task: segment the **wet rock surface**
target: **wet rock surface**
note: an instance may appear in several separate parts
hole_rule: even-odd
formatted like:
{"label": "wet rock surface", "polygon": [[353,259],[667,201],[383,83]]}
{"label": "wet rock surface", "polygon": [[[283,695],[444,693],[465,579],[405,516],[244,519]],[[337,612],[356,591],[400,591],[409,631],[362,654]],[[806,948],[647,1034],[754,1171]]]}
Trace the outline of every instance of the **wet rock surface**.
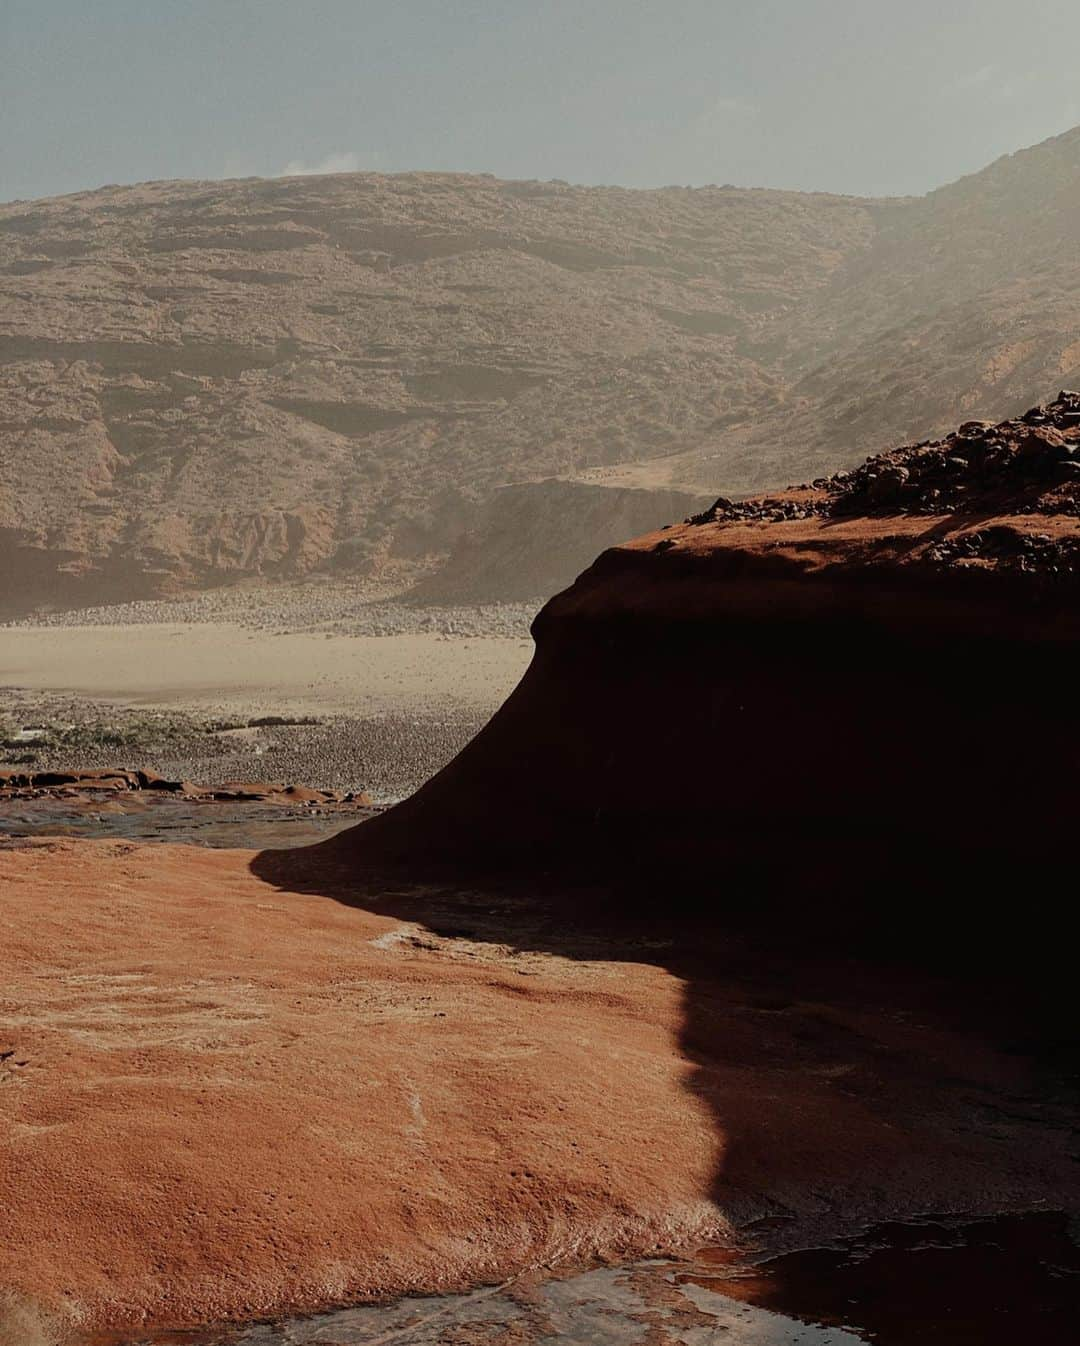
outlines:
{"label": "wet rock surface", "polygon": [[190,711],[166,711],[105,703],[84,697],[0,688],[0,778],[25,782],[33,776],[58,772],[113,772],[119,759],[128,767],[180,782],[273,779],[280,782],[297,781],[336,797],[368,793],[380,804],[405,797],[454,757],[485,723],[494,708],[446,705],[361,716],[274,714],[229,715]]}
{"label": "wet rock surface", "polygon": [[311,844],[378,812],[365,792],[317,790],[305,786],[272,781],[229,781],[203,786],[187,780],[169,780],[149,770],[105,769],[95,770],[0,771],[0,845],[37,837],[68,837],[169,842],[215,847],[286,847]]}
{"label": "wet rock surface", "polygon": [[13,796],[0,794],[0,845],[16,845],[29,838],[59,837],[159,842],[221,848],[284,848],[309,844],[333,835],[376,811],[357,804],[315,802],[296,804],[289,795],[277,801],[226,802],[204,796],[196,799],[158,792],[126,792],[83,789],[76,792],[44,791]]}
{"label": "wet rock surface", "polygon": [[720,1288],[743,1303],[814,1325],[815,1331],[797,1340],[825,1342],[836,1331],[884,1346],[1009,1346],[1028,1339],[1042,1346],[1071,1346],[1080,1316],[1080,1216],[1059,1211],[1038,1211],[974,1220],[955,1214],[921,1216],[918,1220],[874,1226],[853,1238],[836,1240],[828,1246],[790,1252],[752,1268],[738,1267],[725,1284],[723,1258],[705,1254],[707,1274],[694,1270],[678,1279],[707,1289]]}
{"label": "wet rock surface", "polygon": [[[1041,1212],[972,1220],[959,1215],[925,1216],[916,1221],[871,1227],[857,1236],[755,1262],[732,1248],[705,1248],[680,1260],[658,1260],[545,1280],[533,1273],[458,1297],[411,1298],[394,1304],[364,1306],[280,1323],[146,1339],[146,1346],[493,1346],[639,1346],[700,1346],[721,1341],[730,1346],[853,1346],[861,1341],[887,1346],[1011,1346],[1029,1340],[1041,1346],[1073,1346],[1080,1309],[1080,1249],[1075,1222],[1060,1212]],[[134,1346],[135,1338],[100,1338],[93,1346]]]}

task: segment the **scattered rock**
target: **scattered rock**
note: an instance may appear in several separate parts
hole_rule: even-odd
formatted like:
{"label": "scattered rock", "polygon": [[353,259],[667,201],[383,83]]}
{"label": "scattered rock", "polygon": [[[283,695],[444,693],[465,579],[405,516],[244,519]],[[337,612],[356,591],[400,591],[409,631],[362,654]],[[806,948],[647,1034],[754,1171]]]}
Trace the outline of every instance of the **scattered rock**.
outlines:
{"label": "scattered rock", "polygon": [[185,780],[168,780],[150,771],[103,770],[23,772],[0,770],[0,801],[49,795],[68,797],[83,792],[148,792],[171,795],[191,801],[280,803],[326,806],[352,805],[369,808],[373,802],[367,792],[355,791],[344,794],[335,790],[318,790],[300,785],[277,782],[228,781],[217,787],[201,786]]}
{"label": "scattered rock", "polygon": [[926,441],[869,458],[860,468],[816,480],[812,487],[745,501],[718,500],[711,509],[686,521],[695,525],[751,521],[772,524],[813,518],[832,519],[885,516],[952,516],[959,521],[974,514],[1000,519],[994,527],[961,533],[959,525],[948,537],[915,554],[938,566],[974,562],[1057,578],[1080,571],[1080,539],[1074,529],[1033,546],[1025,541],[1027,534],[1000,521],[1007,516],[1080,518],[1080,394],[1063,392],[1049,405],[1032,408],[1021,417],[997,423],[970,420],[943,440]]}

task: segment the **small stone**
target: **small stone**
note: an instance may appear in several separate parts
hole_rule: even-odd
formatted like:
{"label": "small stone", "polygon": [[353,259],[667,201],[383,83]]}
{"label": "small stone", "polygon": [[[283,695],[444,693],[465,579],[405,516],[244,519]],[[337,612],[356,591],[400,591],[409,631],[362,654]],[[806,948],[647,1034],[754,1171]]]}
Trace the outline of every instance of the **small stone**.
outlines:
{"label": "small stone", "polygon": [[899,499],[911,476],[909,470],[899,465],[891,465],[871,479],[868,490],[869,499],[875,503],[888,503]]}

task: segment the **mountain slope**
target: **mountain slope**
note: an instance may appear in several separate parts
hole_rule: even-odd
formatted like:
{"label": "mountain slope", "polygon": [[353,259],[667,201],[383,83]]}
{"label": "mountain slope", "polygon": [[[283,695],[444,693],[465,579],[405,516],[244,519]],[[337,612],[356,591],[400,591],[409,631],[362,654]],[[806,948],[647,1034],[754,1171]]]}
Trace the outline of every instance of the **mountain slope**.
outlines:
{"label": "mountain slope", "polygon": [[712,485],[720,460],[740,488],[748,478],[760,489],[826,472],[899,442],[923,439],[967,418],[996,418],[1003,408],[1019,410],[1077,379],[1080,360],[1080,134],[1080,129],[1000,160],[985,170],[917,200],[893,203],[875,214],[876,230],[871,246],[854,254],[788,323],[776,366],[787,390],[787,406],[767,409],[754,425],[733,428],[714,449],[715,460],[691,450],[671,476]]}
{"label": "mountain slope", "polygon": [[0,519],[10,571],[17,556],[21,587],[54,588],[58,562],[72,592],[207,583],[245,572],[300,572],[322,564],[369,566],[396,547],[442,549],[461,503],[504,483],[659,455],[706,439],[723,417],[750,416],[780,395],[776,375],[740,347],[775,314],[798,305],[870,238],[870,212],[857,201],[767,192],[592,189],[467,177],[346,175],[328,178],[200,184],[149,184],[0,209]]}
{"label": "mountain slope", "polygon": [[[997,406],[1021,407],[1056,388],[1080,363],[1076,238],[1080,184],[1080,130],[1019,154],[921,200],[877,201],[730,188],[638,191],[448,175],[358,175],[217,183],[152,183],[0,208],[0,603],[6,610],[214,584],[236,577],[433,562],[469,532],[473,554],[485,544],[474,526],[498,486],[561,479],[533,490],[539,529],[556,508],[584,536],[595,513],[593,492],[577,497],[568,482],[733,495],[813,476]],[[558,583],[570,578],[581,547],[554,558]],[[457,564],[457,591],[469,588],[465,565]]]}

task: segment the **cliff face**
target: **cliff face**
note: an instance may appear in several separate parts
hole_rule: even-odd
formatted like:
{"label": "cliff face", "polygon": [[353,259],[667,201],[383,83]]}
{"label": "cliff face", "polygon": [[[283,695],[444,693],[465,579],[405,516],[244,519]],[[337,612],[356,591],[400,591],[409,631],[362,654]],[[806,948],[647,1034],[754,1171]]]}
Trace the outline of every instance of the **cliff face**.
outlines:
{"label": "cliff face", "polygon": [[[442,558],[499,486],[528,484],[518,527],[544,538],[568,480],[648,490],[742,494],[800,480],[1004,404],[1022,404],[1080,367],[1080,330],[1074,309],[1080,132],[1071,132],[920,200],[882,201],[729,188],[640,191],[433,174],[147,184],[0,207],[0,606],[83,601],[327,568],[366,571],[389,561]],[[586,532],[550,549],[557,586],[572,577]],[[459,555],[452,583],[463,594],[470,574]],[[481,562],[476,592],[491,590]]]}
{"label": "cliff face", "polygon": [[725,501],[694,519],[608,551],[535,621],[535,660],[518,689],[480,737],[410,801],[334,842],[361,864],[408,859],[464,869],[568,870],[612,881],[738,924],[777,920],[804,931],[906,945],[923,940],[931,918],[936,940],[1021,942],[1031,933],[1030,910],[1019,928],[992,904],[1035,888],[1040,910],[1054,901],[1079,803],[1080,722],[1074,697],[1080,630],[1080,395],[1071,394],[1014,422],[968,424],[950,439],[898,451],[805,489],[735,505]]}
{"label": "cliff face", "polygon": [[[755,490],[770,489],[781,480],[803,480],[900,443],[942,433],[968,418],[996,416],[1003,406],[1022,406],[1063,383],[1074,383],[1080,363],[1080,329],[1074,300],[1080,194],[1080,127],[997,161],[987,168],[927,195],[878,212],[873,240],[800,308],[777,336],[776,361],[785,371],[786,402],[757,424],[725,432],[725,465],[733,480],[751,479]],[[700,459],[690,453],[677,474],[688,480],[700,471]]]}

